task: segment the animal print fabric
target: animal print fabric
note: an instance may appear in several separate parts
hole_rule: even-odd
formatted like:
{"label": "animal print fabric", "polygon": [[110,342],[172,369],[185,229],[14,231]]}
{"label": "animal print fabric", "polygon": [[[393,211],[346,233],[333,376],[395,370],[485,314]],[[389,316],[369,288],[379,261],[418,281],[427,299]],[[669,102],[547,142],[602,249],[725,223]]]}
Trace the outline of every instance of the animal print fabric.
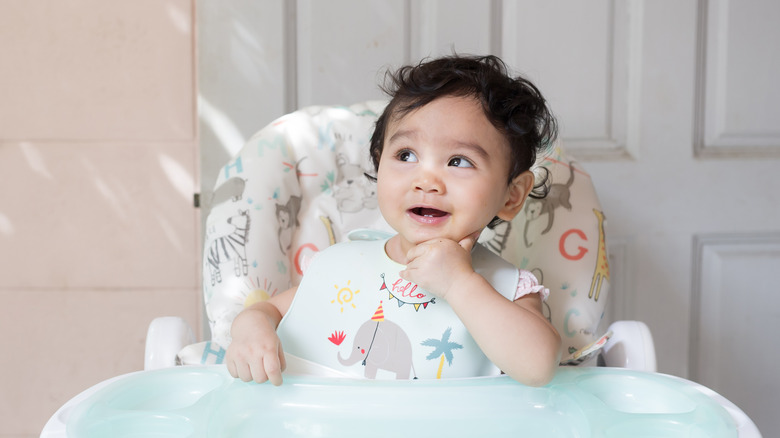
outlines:
{"label": "animal print fabric", "polygon": [[[334,243],[345,241],[352,230],[365,229],[383,236],[394,233],[382,218],[377,207],[375,184],[363,175],[373,173],[368,154],[368,145],[376,117],[381,113],[386,101],[370,101],[348,106],[313,106],[282,116],[252,136],[238,154],[222,167],[212,195],[203,195],[204,209],[210,210],[206,221],[203,261],[203,288],[205,307],[211,331],[211,339],[186,348],[179,355],[181,363],[219,363],[230,340],[230,326],[234,317],[245,307],[296,285],[315,254]],[[566,350],[574,351],[596,340],[610,286],[605,232],[607,215],[602,211],[590,177],[585,168],[556,144],[548,154],[539,157],[535,170],[545,167],[551,176],[551,193],[542,200],[528,199],[520,214],[513,220],[484,231],[480,239],[482,244],[519,268],[532,272],[550,291],[543,311],[561,334]]]}

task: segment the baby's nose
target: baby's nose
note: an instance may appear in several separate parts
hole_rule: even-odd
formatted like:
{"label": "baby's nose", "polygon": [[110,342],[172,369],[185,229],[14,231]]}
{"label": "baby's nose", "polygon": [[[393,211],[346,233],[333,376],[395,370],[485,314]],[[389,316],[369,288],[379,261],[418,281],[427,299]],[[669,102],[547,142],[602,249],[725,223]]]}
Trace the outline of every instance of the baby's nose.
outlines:
{"label": "baby's nose", "polygon": [[442,194],[444,191],[444,184],[441,178],[434,172],[424,171],[419,174],[414,183],[415,189],[426,193],[435,193]]}

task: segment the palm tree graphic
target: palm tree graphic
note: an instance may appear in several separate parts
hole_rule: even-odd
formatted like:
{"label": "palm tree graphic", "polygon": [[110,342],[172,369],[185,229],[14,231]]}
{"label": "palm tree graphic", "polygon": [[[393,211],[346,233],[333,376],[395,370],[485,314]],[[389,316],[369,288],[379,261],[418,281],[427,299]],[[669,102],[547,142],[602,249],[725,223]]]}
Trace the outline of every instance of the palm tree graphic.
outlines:
{"label": "palm tree graphic", "polygon": [[425,358],[428,360],[432,360],[440,357],[440,361],[437,374],[437,379],[441,379],[441,376],[445,358],[451,367],[453,358],[452,350],[457,349],[463,349],[462,345],[454,342],[450,342],[449,338],[451,334],[451,329],[449,326],[444,332],[440,340],[432,338],[427,339],[420,344],[422,345],[432,347],[435,349]]}

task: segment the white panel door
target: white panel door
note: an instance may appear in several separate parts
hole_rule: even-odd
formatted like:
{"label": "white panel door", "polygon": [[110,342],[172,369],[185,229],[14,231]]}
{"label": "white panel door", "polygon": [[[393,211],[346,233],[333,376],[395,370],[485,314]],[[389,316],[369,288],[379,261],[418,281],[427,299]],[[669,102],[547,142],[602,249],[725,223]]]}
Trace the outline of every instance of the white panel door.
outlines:
{"label": "white panel door", "polygon": [[409,58],[408,27],[408,16],[405,2],[383,0],[368,0],[362,1],[340,0],[323,1],[313,0],[298,0],[297,5],[297,80],[298,106],[350,103],[383,96],[376,85],[383,69],[403,64]]}
{"label": "white panel door", "polygon": [[[780,229],[780,100],[777,79],[780,75],[780,4],[771,0],[738,1],[593,1],[585,3],[573,1],[505,1],[503,19],[503,57],[537,81],[561,119],[563,137],[568,149],[581,158],[592,175],[608,219],[608,243],[612,258],[611,318],[639,319],[648,323],[655,337],[660,371],[695,379],[733,399],[766,431],[780,429],[780,421],[771,412],[780,403],[779,381],[769,366],[776,341],[770,328],[776,324],[780,298],[776,274],[778,266],[777,240]],[[547,31],[550,38],[538,38]]]}
{"label": "white panel door", "polygon": [[[765,352],[778,349],[773,331],[780,302],[777,277],[780,228],[780,35],[780,4],[774,0],[588,0],[495,0],[479,2],[461,0],[281,1],[229,0],[217,7],[206,1],[199,2],[200,79],[202,132],[222,129],[221,142],[204,142],[203,149],[249,134],[283,113],[301,105],[347,103],[382,96],[376,85],[386,68],[453,51],[496,54],[537,83],[559,117],[563,142],[591,174],[608,220],[608,244],[612,261],[609,319],[643,319],[655,336],[660,371],[698,380],[737,402],[764,431],[780,430],[780,420],[769,407],[780,405],[780,394]],[[222,163],[204,163],[203,184],[213,183],[212,168]],[[204,160],[217,155],[204,150]]]}

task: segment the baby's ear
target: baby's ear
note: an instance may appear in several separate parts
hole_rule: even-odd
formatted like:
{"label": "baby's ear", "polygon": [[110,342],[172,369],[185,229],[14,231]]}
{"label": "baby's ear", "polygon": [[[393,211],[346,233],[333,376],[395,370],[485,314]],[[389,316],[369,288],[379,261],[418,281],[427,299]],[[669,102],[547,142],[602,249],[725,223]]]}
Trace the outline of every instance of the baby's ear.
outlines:
{"label": "baby's ear", "polygon": [[502,209],[495,215],[506,221],[510,221],[519,213],[523,206],[526,199],[533,188],[535,179],[533,173],[529,171],[525,171],[516,177],[510,182],[505,203]]}

